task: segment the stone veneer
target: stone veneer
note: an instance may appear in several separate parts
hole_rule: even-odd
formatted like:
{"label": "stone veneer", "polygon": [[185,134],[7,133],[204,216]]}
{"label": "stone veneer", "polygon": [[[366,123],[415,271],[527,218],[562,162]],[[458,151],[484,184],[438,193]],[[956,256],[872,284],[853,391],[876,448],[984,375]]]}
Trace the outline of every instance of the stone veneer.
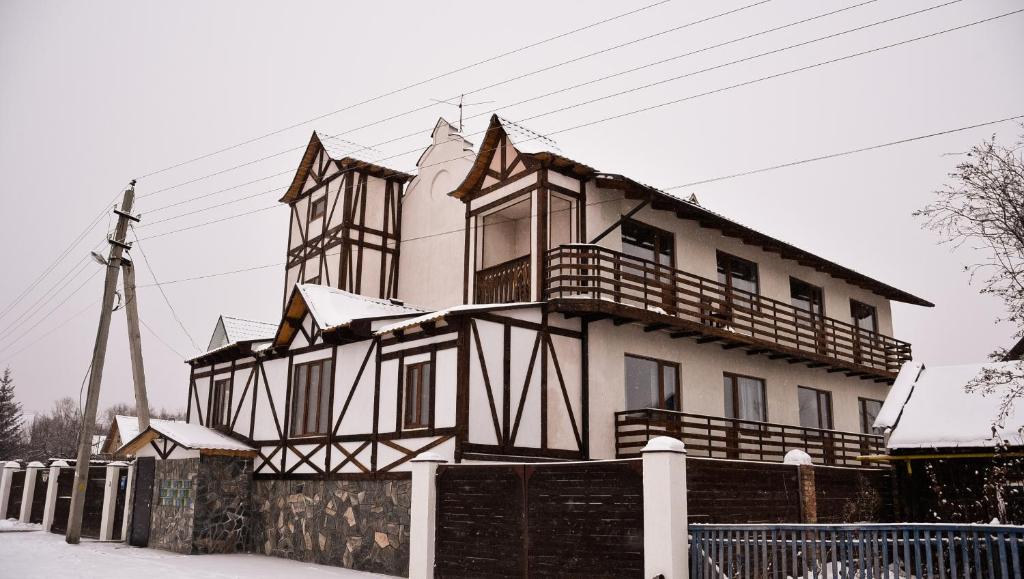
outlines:
{"label": "stone veneer", "polygon": [[256,551],[269,555],[392,575],[407,576],[409,555],[410,480],[339,480],[335,481],[295,480],[255,480],[253,492],[253,542]]}
{"label": "stone veneer", "polygon": [[200,458],[189,459],[156,460],[155,470],[149,546],[155,548],[181,553],[189,554],[193,552],[193,526],[195,510],[194,504],[182,506],[165,506],[160,504],[161,480],[189,480],[194,491],[200,468]]}
{"label": "stone veneer", "polygon": [[193,525],[193,553],[228,553],[245,552],[248,547],[252,481],[252,460],[232,457],[212,456],[202,456],[200,460],[195,497],[195,517]]}

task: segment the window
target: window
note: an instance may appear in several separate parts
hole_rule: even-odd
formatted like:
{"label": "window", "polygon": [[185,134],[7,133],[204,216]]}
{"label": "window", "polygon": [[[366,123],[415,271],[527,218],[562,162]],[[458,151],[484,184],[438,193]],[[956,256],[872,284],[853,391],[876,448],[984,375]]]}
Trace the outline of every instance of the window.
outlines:
{"label": "window", "polygon": [[874,428],[873,425],[882,406],[882,401],[870,399],[859,398],[860,408],[860,412],[861,432],[868,434],[882,434],[885,429],[878,428]]}
{"label": "window", "polygon": [[669,410],[680,410],[678,395],[679,368],[677,364],[665,361],[631,355],[625,355],[626,410],[632,410],[650,408]]}
{"label": "window", "polygon": [[873,333],[877,333],[877,316],[875,307],[855,300],[851,300],[851,316],[853,320],[853,324],[860,330]]}
{"label": "window", "polygon": [[228,426],[230,422],[231,390],[231,379],[223,379],[214,381],[212,397],[212,406],[208,421],[210,427]]}
{"label": "window", "polygon": [[721,252],[717,252],[718,281],[731,289],[741,290],[756,295],[759,291],[758,268],[756,263]]}
{"label": "window", "polygon": [[194,505],[192,494],[192,489],[191,480],[161,479],[159,487],[159,506],[187,507],[193,507]]}
{"label": "window", "polygon": [[811,314],[814,318],[823,316],[823,293],[821,288],[810,284],[796,278],[790,278],[791,298],[791,304],[798,309]]}
{"label": "window", "polygon": [[430,402],[432,385],[431,366],[430,362],[423,362],[406,366],[405,389],[404,427],[408,429],[423,428],[429,427],[430,423],[431,406]]}
{"label": "window", "polygon": [[326,195],[312,202],[310,213],[310,221],[322,218],[326,215],[327,203]]}
{"label": "window", "polygon": [[671,233],[639,222],[627,219],[621,225],[622,245],[622,251],[627,255],[654,262],[660,265],[674,267],[674,239]]}
{"label": "window", "polygon": [[724,377],[725,399],[725,414],[727,418],[738,418],[736,419],[767,422],[766,408],[765,383],[763,379],[726,373]]}
{"label": "window", "polygon": [[291,435],[296,436],[326,434],[328,430],[330,389],[332,381],[332,367],[331,360],[322,360],[295,366],[293,375],[291,417]]}
{"label": "window", "polygon": [[800,426],[804,427],[831,430],[833,426],[831,394],[830,392],[807,387],[799,386],[798,391]]}

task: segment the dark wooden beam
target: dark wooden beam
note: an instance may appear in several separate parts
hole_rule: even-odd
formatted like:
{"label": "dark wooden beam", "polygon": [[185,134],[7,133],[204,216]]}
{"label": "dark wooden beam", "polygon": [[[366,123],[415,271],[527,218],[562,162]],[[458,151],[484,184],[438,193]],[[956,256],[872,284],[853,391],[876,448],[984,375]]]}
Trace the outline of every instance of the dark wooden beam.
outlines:
{"label": "dark wooden beam", "polygon": [[697,339],[696,342],[700,344],[708,343],[718,341],[722,338],[714,336],[706,336]]}
{"label": "dark wooden beam", "polygon": [[655,324],[650,324],[645,327],[643,331],[647,333],[656,331],[664,329],[669,327],[669,324],[663,323],[653,323]]}
{"label": "dark wooden beam", "polygon": [[692,337],[701,334],[697,331],[676,331],[669,334],[671,338],[675,339],[686,338]]}

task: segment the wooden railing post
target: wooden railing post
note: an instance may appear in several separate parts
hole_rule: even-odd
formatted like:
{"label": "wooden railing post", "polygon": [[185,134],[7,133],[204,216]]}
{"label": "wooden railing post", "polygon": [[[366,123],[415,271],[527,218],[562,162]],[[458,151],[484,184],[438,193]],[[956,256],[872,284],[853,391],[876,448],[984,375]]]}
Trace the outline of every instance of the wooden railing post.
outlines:
{"label": "wooden railing post", "polygon": [[661,436],[650,440],[643,450],[644,574],[644,578],[663,577],[667,579],[688,579],[689,575],[686,467],[686,453],[684,444],[677,439]]}
{"label": "wooden railing post", "polygon": [[432,452],[423,452],[411,461],[412,477],[410,498],[411,502],[410,515],[410,530],[409,579],[429,579],[434,577],[436,514],[437,493],[436,488],[437,465],[448,462],[445,458]]}

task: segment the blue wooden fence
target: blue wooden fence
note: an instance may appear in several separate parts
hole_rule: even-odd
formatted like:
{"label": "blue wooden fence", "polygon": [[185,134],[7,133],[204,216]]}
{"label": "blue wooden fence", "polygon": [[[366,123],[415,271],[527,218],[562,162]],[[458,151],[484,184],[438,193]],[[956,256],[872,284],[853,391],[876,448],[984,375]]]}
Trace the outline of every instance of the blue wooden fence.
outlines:
{"label": "blue wooden fence", "polygon": [[770,579],[802,578],[817,579],[949,578],[954,579],[1022,579],[1024,527],[987,525],[905,524],[822,525],[714,525],[692,524],[690,528],[690,579],[715,578]]}

